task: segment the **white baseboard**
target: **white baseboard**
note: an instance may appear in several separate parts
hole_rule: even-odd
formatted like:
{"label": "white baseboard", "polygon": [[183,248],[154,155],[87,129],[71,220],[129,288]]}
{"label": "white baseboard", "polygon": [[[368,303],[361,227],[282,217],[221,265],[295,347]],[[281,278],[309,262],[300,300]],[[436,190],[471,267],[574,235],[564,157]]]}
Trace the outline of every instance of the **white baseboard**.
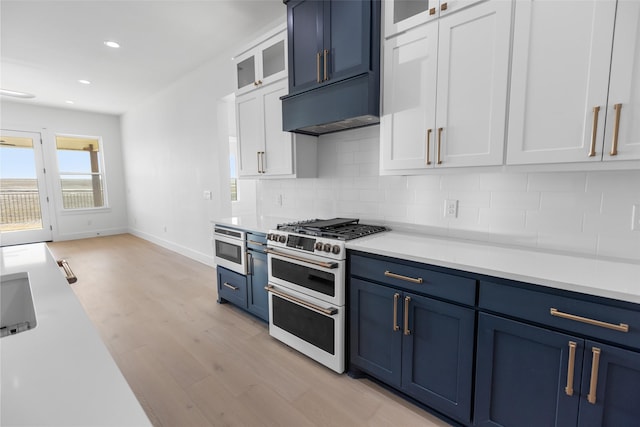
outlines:
{"label": "white baseboard", "polygon": [[143,239],[151,242],[172,251],[209,266],[215,267],[213,252],[213,247],[211,254],[206,254],[186,247],[164,239],[159,238],[156,236],[131,228],[127,229],[129,230],[124,231]]}
{"label": "white baseboard", "polygon": [[71,233],[61,234],[56,234],[54,229],[53,241],[62,241],[75,240],[89,238],[122,234],[128,233],[129,230],[126,228],[115,228],[111,229],[107,229],[95,230],[84,232]]}

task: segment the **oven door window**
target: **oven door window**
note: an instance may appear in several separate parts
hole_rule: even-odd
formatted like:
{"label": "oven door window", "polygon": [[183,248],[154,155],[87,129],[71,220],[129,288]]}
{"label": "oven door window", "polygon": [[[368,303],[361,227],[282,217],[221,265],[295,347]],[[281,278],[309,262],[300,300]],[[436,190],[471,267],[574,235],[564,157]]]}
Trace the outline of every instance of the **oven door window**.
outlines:
{"label": "oven door window", "polygon": [[222,258],[234,263],[238,264],[242,264],[242,247],[237,244],[231,244],[224,241],[219,240],[215,240],[216,257]]}
{"label": "oven door window", "polygon": [[271,262],[272,276],[293,284],[333,297],[335,296],[335,283],[336,279],[333,273],[294,263],[276,258],[271,258]]}
{"label": "oven door window", "polygon": [[272,324],[321,349],[333,355],[335,354],[335,341],[334,318],[326,316],[286,300],[275,295],[272,295]]}

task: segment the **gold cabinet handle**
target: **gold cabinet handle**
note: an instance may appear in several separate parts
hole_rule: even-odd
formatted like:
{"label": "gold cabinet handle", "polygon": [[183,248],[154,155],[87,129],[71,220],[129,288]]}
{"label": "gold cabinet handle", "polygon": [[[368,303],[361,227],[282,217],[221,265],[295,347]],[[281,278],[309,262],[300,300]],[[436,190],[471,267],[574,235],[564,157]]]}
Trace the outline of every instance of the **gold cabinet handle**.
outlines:
{"label": "gold cabinet handle", "polygon": [[385,276],[388,277],[402,280],[407,281],[414,283],[421,284],[423,283],[423,279],[421,277],[417,278],[410,277],[401,275],[394,273],[391,272],[387,270],[384,273]]}
{"label": "gold cabinet handle", "polygon": [[261,153],[259,150],[257,153],[257,163],[258,173],[262,173],[261,168]]}
{"label": "gold cabinet handle", "polygon": [[427,129],[426,142],[426,163],[427,165],[431,165],[430,154],[430,138],[432,131],[432,129]]}
{"label": "gold cabinet handle", "polygon": [[61,260],[57,260],[57,265],[62,268],[65,274],[65,278],[69,284],[74,284],[77,280],[77,278],[71,269],[68,263],[65,259],[59,259]]}
{"label": "gold cabinet handle", "polygon": [[400,328],[397,321],[397,307],[400,295],[399,293],[395,293],[393,298],[394,302],[393,311],[393,331],[398,331]]}
{"label": "gold cabinet handle", "polygon": [[442,11],[444,11],[448,9],[448,4],[445,2],[441,4],[440,9]]}
{"label": "gold cabinet handle", "polygon": [[320,57],[321,55],[319,51],[316,56],[317,68],[317,83],[321,83],[320,70]]}
{"label": "gold cabinet handle", "polygon": [[236,291],[240,288],[235,286],[234,286],[228,283],[224,282],[223,285],[228,288],[233,290]]}
{"label": "gold cabinet handle", "polygon": [[573,384],[574,380],[575,360],[575,355],[576,351],[577,343],[570,340],[568,344],[569,348],[568,364],[567,379],[567,384],[565,388],[565,393],[569,396],[573,396]]}
{"label": "gold cabinet handle", "polygon": [[588,393],[587,399],[589,403],[594,404],[596,403],[596,396],[598,376],[599,366],[599,360],[601,349],[596,347],[592,347],[592,364],[590,384],[589,395]]}
{"label": "gold cabinet handle", "polygon": [[616,156],[618,153],[617,149],[618,145],[619,127],[621,110],[623,105],[619,103],[614,105],[615,114],[615,118],[613,134],[612,146],[611,150],[609,154],[612,156]]}
{"label": "gold cabinet handle", "polygon": [[583,317],[559,311],[555,308],[550,308],[550,314],[553,316],[575,321],[592,325],[614,330],[625,333],[629,332],[629,325],[623,323],[617,324],[613,324],[593,319]]}
{"label": "gold cabinet handle", "polygon": [[592,131],[590,149],[588,156],[589,157],[594,157],[596,154],[595,148],[596,146],[597,131],[598,119],[600,108],[600,106],[595,106],[593,109],[593,118]]}
{"label": "gold cabinet handle", "polygon": [[412,333],[409,329],[409,304],[411,300],[410,296],[406,296],[404,302],[404,335],[409,335]]}
{"label": "gold cabinet handle", "polygon": [[324,49],[324,59],[323,63],[324,69],[324,77],[323,81],[327,81],[329,79],[328,76],[328,53],[329,53],[328,49]]}
{"label": "gold cabinet handle", "polygon": [[436,8],[434,7],[432,8],[430,8],[429,11],[429,15],[435,15],[436,13]]}
{"label": "gold cabinet handle", "polygon": [[441,140],[443,129],[441,126],[438,130],[437,150],[437,164],[442,164],[441,153]]}

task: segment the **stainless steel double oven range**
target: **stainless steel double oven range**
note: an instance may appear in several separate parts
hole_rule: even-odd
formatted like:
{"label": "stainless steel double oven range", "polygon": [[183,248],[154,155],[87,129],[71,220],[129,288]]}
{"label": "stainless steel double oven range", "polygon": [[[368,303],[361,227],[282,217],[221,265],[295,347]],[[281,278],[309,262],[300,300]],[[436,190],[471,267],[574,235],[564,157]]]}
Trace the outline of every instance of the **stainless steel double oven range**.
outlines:
{"label": "stainless steel double oven range", "polygon": [[340,374],[345,371],[346,267],[346,254],[345,241],[387,230],[386,227],[360,224],[358,219],[337,218],[328,220],[311,220],[279,225],[276,230],[270,230],[267,237],[269,310],[269,329],[270,335]]}

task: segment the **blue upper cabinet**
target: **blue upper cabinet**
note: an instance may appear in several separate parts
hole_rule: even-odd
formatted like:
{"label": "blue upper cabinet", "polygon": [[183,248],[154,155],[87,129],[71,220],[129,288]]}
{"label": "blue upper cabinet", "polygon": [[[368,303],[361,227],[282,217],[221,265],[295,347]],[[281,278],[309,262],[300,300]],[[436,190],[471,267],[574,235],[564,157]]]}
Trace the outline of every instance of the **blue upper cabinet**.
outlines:
{"label": "blue upper cabinet", "polygon": [[370,1],[337,0],[327,1],[305,0],[287,2],[288,15],[289,59],[291,66],[289,82],[289,93],[292,94],[371,71],[373,67],[371,59],[371,35],[372,5]]}
{"label": "blue upper cabinet", "polygon": [[287,23],[289,80],[289,94],[283,97],[283,130],[315,135],[379,123],[380,106],[380,35],[381,5],[379,0],[283,0],[287,7]]}

